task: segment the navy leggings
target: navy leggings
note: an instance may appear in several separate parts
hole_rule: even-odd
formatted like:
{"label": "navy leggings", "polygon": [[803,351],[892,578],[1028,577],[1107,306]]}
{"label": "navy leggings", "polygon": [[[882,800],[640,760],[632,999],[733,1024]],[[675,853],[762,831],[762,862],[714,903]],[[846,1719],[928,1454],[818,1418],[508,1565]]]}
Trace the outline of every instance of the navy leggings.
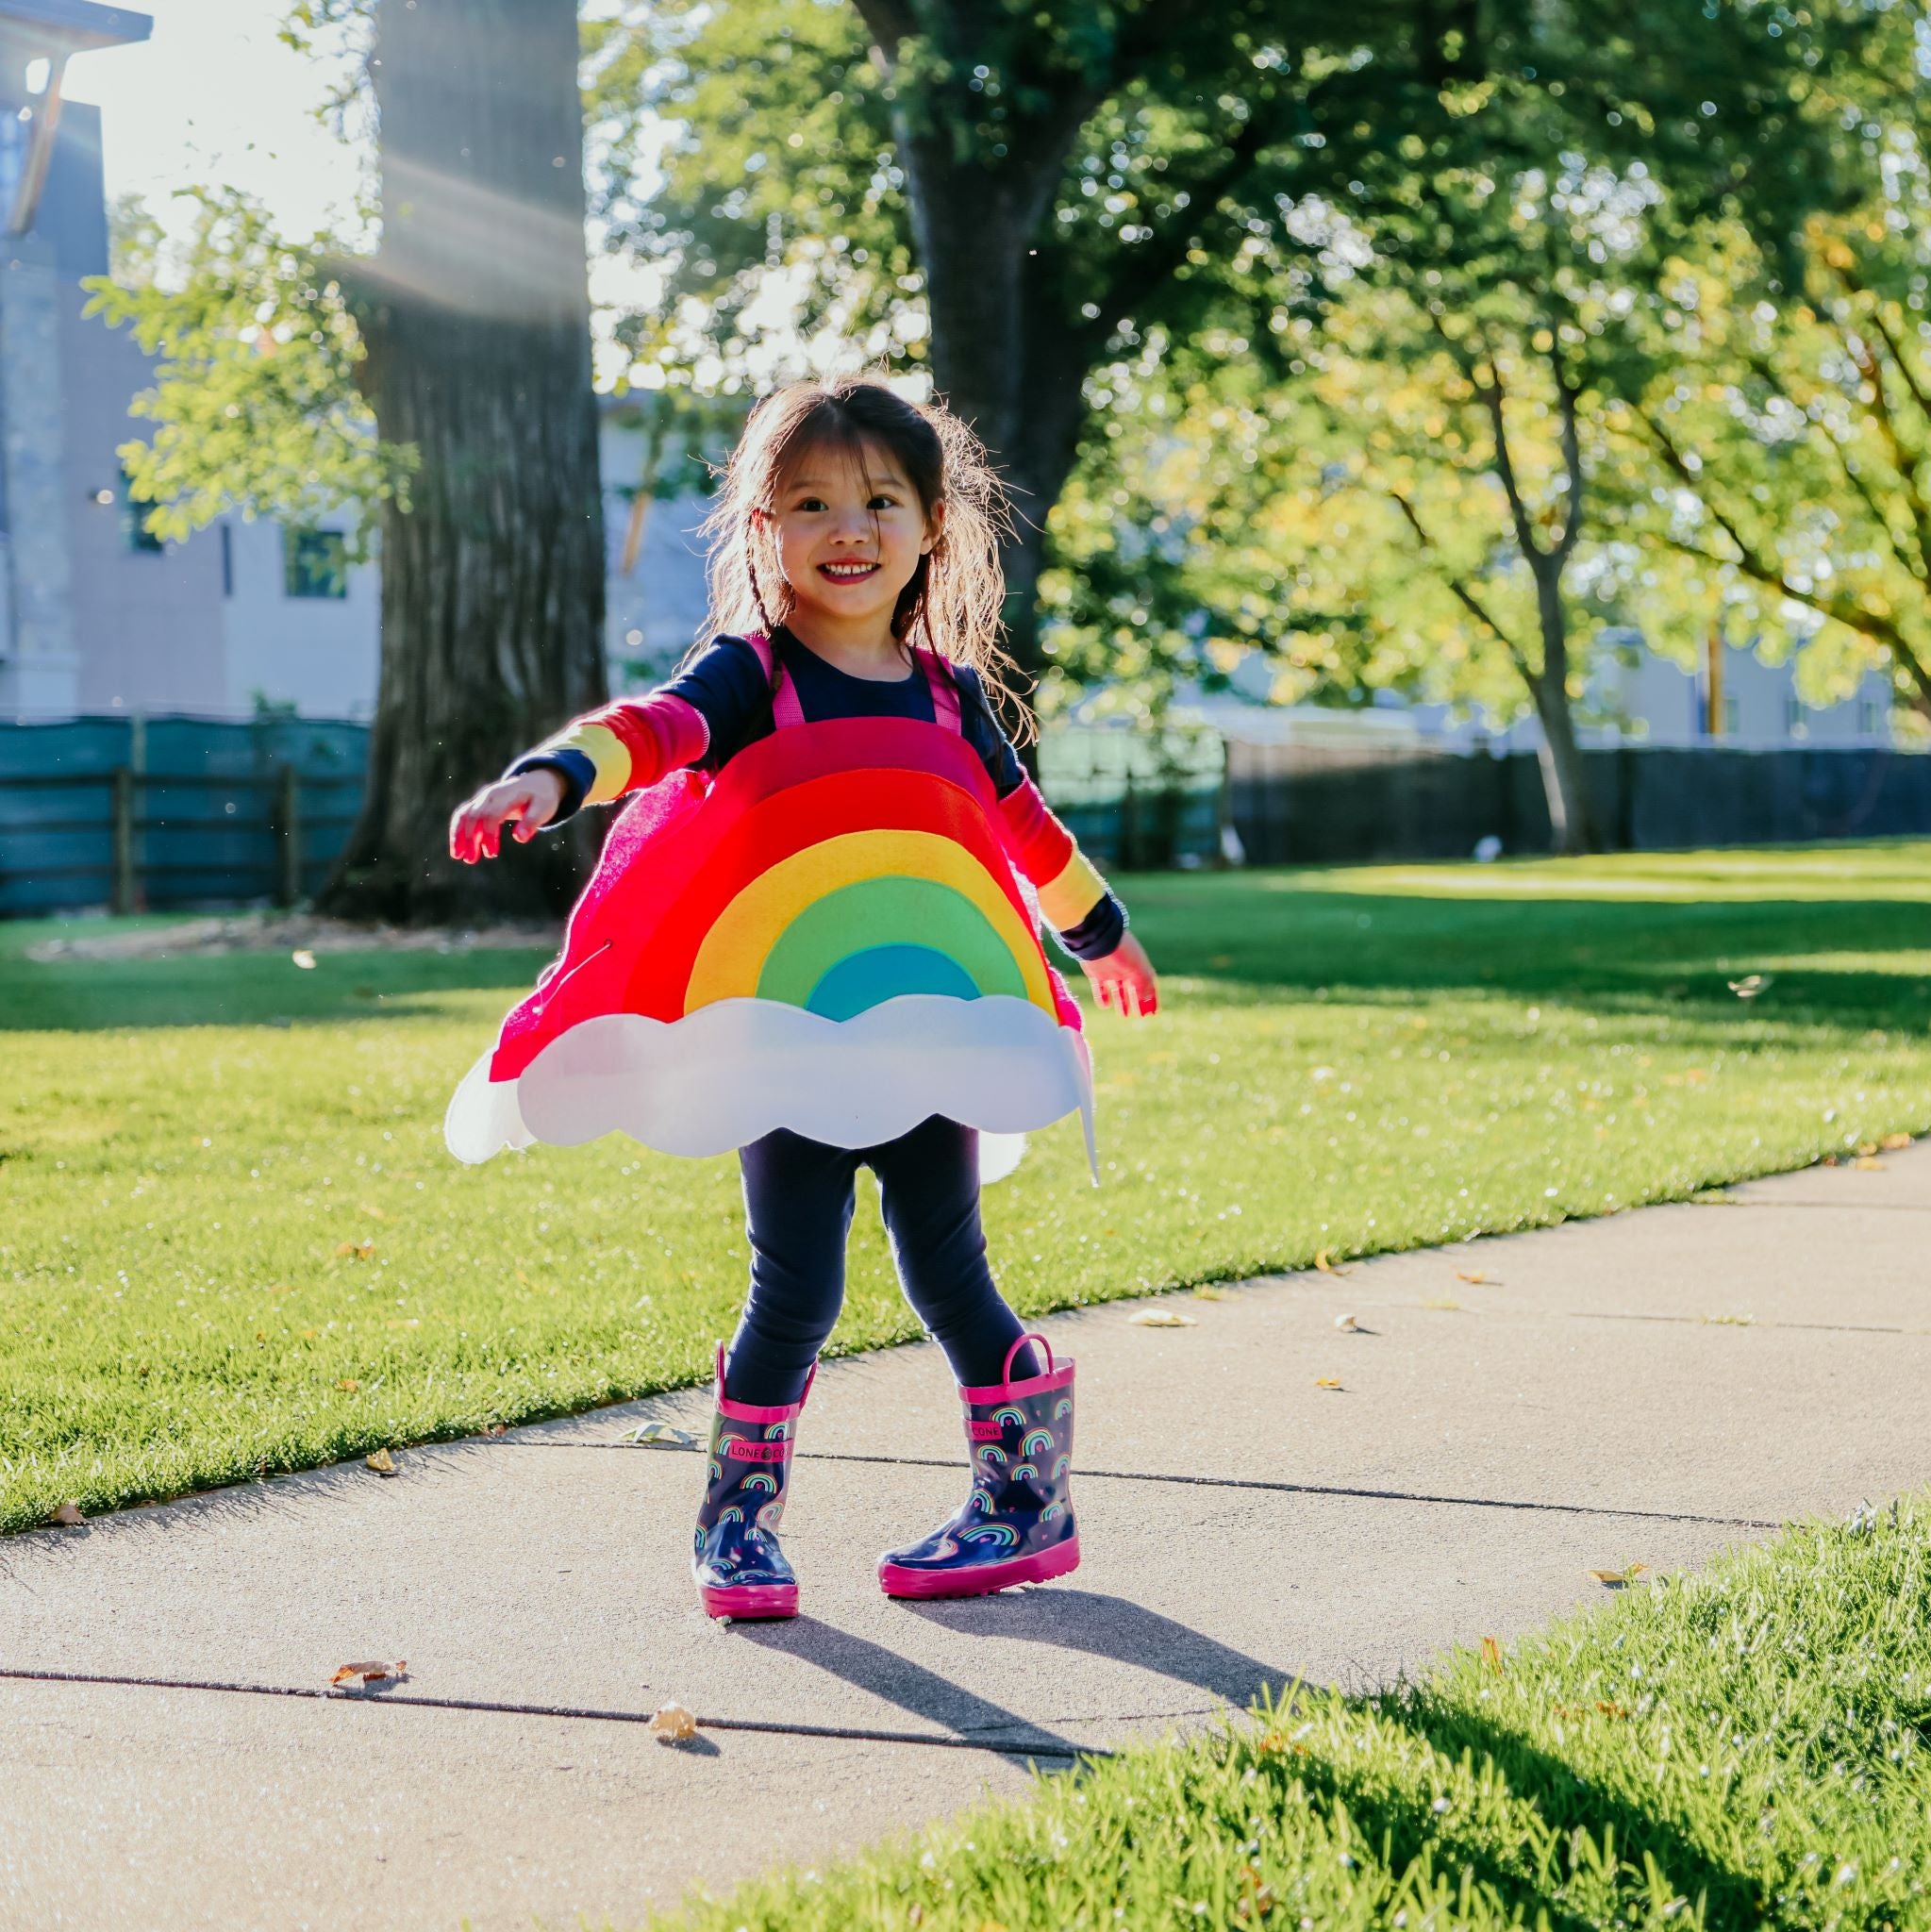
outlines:
{"label": "navy leggings", "polygon": [[[811,1365],[834,1326],[843,1297],[845,1249],[855,1208],[855,1177],[860,1165],[870,1167],[879,1182],[882,1213],[901,1284],[914,1311],[944,1351],[956,1380],[974,1387],[998,1382],[1007,1352],[1024,1330],[997,1290],[989,1268],[979,1213],[978,1133],[935,1115],[895,1141],[862,1149],[837,1148],[781,1129],[740,1149],[751,1255],[751,1293],[727,1356],[726,1392],[732,1400],[766,1407],[798,1401]],[[1037,1372],[1029,1347],[1013,1361],[1014,1380]]]}

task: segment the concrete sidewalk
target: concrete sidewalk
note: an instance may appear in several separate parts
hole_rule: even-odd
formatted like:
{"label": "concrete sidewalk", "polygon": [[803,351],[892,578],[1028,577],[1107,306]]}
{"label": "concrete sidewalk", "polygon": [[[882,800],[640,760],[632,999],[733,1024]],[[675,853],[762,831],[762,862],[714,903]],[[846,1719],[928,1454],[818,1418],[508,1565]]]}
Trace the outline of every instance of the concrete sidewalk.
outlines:
{"label": "concrete sidewalk", "polygon": [[[1356,1686],[1422,1664],[1447,1643],[1511,1634],[1603,1594],[1591,1568],[1686,1566],[1802,1514],[1844,1511],[1931,1477],[1923,1394],[1931,1367],[1931,1147],[1863,1169],[1818,1169],[1736,1190],[1731,1205],[1684,1206],[1240,1287],[1228,1300],[1116,1304],[1044,1324],[1081,1365],[1076,1493],[1086,1564],[1063,1585],[953,1606],[888,1604],[871,1580],[877,1549],[931,1525],[964,1494],[957,1408],[937,1350],[918,1347],[826,1366],[807,1413],[786,1530],[807,1611],[794,1624],[715,1626],[697,1612],[685,1564],[699,1473],[691,1456],[619,1445],[641,1420],[706,1427],[707,1400],[691,1392],[482,1441],[408,1452],[389,1482],[354,1464],[0,1543],[0,1669],[151,1683],[0,1680],[0,1926],[395,1928],[639,1923],[699,1880],[715,1890],[773,1862],[822,1860],[1057,1765],[1073,1751],[1191,1724],[1298,1676]],[[314,1691],[345,1660],[407,1657],[409,1679],[391,1695],[327,1701],[187,1686]],[[594,1712],[644,1714],[673,1699],[718,1724],[685,1748]],[[1133,1325],[1149,1305],[1182,1310],[1191,1328]]]}

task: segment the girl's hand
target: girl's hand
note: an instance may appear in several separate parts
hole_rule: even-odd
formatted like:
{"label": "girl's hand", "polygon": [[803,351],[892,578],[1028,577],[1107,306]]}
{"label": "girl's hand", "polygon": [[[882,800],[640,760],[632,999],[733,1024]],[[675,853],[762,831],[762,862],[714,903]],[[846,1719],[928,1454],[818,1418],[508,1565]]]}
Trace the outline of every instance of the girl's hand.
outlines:
{"label": "girl's hand", "polygon": [[563,782],[554,771],[541,768],[484,787],[453,814],[450,828],[451,857],[467,864],[499,855],[503,825],[513,823],[518,842],[526,842],[555,817],[563,796]]}
{"label": "girl's hand", "polygon": [[1110,1007],[1128,1017],[1149,1017],[1157,1011],[1157,990],[1155,970],[1140,941],[1128,930],[1116,949],[1104,957],[1078,962],[1095,989],[1102,1006]]}

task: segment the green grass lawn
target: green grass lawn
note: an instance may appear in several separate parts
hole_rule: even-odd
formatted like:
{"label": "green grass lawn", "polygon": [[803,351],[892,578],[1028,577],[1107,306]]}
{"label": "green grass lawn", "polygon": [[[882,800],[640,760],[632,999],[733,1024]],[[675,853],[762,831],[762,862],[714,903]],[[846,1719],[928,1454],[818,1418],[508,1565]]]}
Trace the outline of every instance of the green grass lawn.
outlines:
{"label": "green grass lawn", "polygon": [[[745,1262],[734,1162],[664,1159],[619,1141],[457,1167],[440,1143],[446,1095],[541,962],[525,953],[325,954],[312,973],[278,955],[120,963],[33,963],[25,954],[46,925],[0,927],[0,1529],[35,1524],[69,1497],[90,1510],[701,1380],[738,1311]],[[1561,862],[1163,876],[1128,882],[1136,925],[1165,974],[1166,1010],[1147,1025],[1094,1016],[1104,1189],[1089,1188],[1076,1124],[1039,1136],[1024,1167],[986,1197],[995,1270],[1027,1312],[1371,1251],[1606,1212],[1931,1127],[1931,846],[1896,844]],[[912,1334],[874,1215],[861,1213],[838,1349],[870,1347]],[[1770,984],[1745,1002],[1727,984],[1752,973]]]}
{"label": "green grass lawn", "polygon": [[778,1874],[668,1920],[688,1932],[1097,1932],[1238,1927],[1576,1932],[1586,1927],[1835,1928],[1902,1932],[1931,1922],[1931,1507],[1923,1501],[1846,1525],[1804,1527],[1692,1576],[1665,1578],[1501,1652],[1462,1654],[1419,1681],[1367,1699],[1307,1691],[1204,1740],[1134,1747],[1112,1760],[1044,1779],[1030,1800],[989,1806],[822,1873]]}

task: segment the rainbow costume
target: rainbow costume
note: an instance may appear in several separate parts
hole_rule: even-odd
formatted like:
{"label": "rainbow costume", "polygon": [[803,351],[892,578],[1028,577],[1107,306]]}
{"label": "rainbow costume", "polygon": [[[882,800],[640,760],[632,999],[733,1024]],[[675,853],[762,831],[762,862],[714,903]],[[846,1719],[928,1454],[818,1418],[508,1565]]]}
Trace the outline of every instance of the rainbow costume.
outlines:
{"label": "rainbow costume", "polygon": [[851,1149],[888,1141],[936,1114],[996,1136],[1016,1136],[1078,1111],[1092,1160],[1092,1082],[1078,1008],[1040,948],[1038,916],[1074,930],[1109,895],[1028,780],[1003,799],[961,730],[958,685],[942,659],[917,652],[937,719],[849,716],[807,723],[767,640],[749,639],[772,688],[772,730],[730,756],[714,777],[698,769],[708,728],[690,704],[664,692],[591,714],[537,754],[590,774],[582,795],[593,804],[642,790],[612,829],[595,874],[571,917],[562,952],[458,1088],[444,1122],[448,1146],[468,1163],[537,1141],[577,1145],[617,1129],[664,1153],[714,1156],[780,1128]]}

